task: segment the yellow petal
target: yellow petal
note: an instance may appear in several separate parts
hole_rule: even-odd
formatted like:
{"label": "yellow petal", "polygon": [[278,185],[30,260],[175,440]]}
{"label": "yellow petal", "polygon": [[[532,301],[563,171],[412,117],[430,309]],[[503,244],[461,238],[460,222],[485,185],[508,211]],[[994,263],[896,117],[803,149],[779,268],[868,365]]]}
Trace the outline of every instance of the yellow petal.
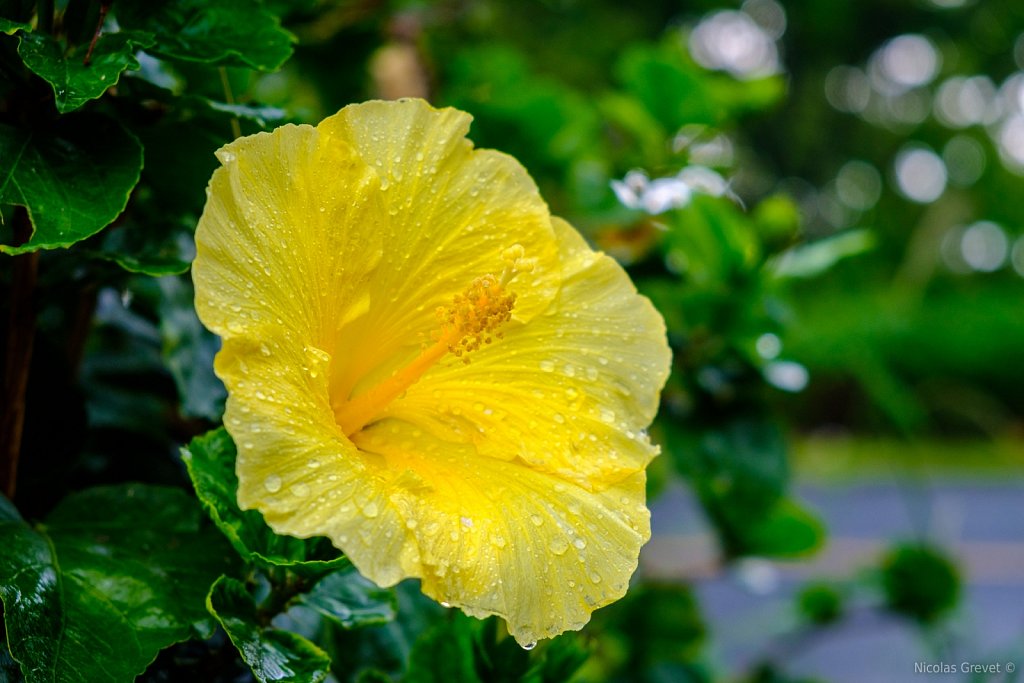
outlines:
{"label": "yellow petal", "polygon": [[[438,601],[460,607],[472,616],[498,615],[506,619],[510,633],[523,645],[585,625],[592,611],[621,597],[635,568],[640,547],[649,537],[649,514],[644,504],[645,471],[639,471],[596,493],[515,463],[480,456],[471,445],[446,443],[408,423],[386,419],[361,432],[356,440],[361,450],[382,455],[393,478],[386,485],[388,507],[404,519],[410,551],[403,554],[407,575],[421,577],[423,591]],[[377,581],[370,567],[381,564],[381,549],[370,546],[371,557],[349,552],[358,569]]]}
{"label": "yellow petal", "polygon": [[537,268],[521,276],[523,287],[513,315],[526,322],[546,307],[558,289],[559,267],[548,211],[527,171],[513,158],[492,150],[475,150],[465,136],[472,117],[455,109],[434,109],[420,99],[395,102],[375,101],[347,107],[321,123],[318,128],[350,143],[365,162],[378,171],[385,213],[382,234],[386,248],[370,286],[375,296],[386,299],[352,328],[351,363],[339,363],[334,367],[336,393],[347,395],[377,381],[405,363],[436,328],[435,308],[446,305],[476,277],[501,273],[503,251],[519,243],[529,258],[536,259]]}
{"label": "yellow petal", "polygon": [[217,152],[223,166],[215,171],[208,190],[208,200],[196,232],[197,255],[192,269],[197,291],[196,308],[206,326],[223,337],[260,337],[265,329],[286,330],[302,343],[332,353],[340,322],[353,316],[365,294],[367,277],[380,261],[382,250],[380,234],[382,214],[376,173],[364,164],[347,144],[311,126],[287,126],[234,141]]}
{"label": "yellow petal", "polygon": [[670,355],[663,320],[648,300],[639,294],[621,267],[609,257],[593,252],[569,224],[554,218],[561,254],[563,285],[551,307],[527,324],[509,326],[503,339],[474,353],[468,366],[453,360],[438,365],[389,408],[386,414],[411,421],[447,439],[474,443],[482,455],[507,460],[517,458],[536,468],[588,487],[614,482],[644,467],[657,451],[648,442],[645,431],[658,409],[658,394],[669,373]]}

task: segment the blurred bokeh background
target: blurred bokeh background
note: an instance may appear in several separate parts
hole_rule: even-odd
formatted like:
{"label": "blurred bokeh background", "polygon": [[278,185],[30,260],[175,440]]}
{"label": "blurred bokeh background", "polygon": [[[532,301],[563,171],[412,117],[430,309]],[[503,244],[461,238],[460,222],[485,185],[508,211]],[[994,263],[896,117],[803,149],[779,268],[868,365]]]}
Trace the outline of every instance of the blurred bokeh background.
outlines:
{"label": "blurred bokeh background", "polygon": [[[649,471],[654,537],[643,553],[636,584],[624,601],[598,612],[582,639],[591,654],[574,681],[828,681],[855,683],[918,680],[915,663],[952,662],[958,672],[928,679],[1011,681],[1006,664],[1024,665],[1024,181],[1024,4],[1013,0],[773,0],[666,2],[650,0],[265,1],[297,38],[294,56],[276,73],[186,67],[142,55],[140,71],[128,73],[118,87],[160,101],[163,93],[193,93],[244,107],[243,132],[285,121],[315,122],[356,100],[416,96],[471,112],[475,144],[511,153],[529,169],[551,207],[624,265],[665,316],[676,360],[652,434],[664,449]],[[95,309],[95,325],[78,330],[75,303],[54,298],[39,327],[52,336],[69,329],[82,348],[69,356],[42,335],[33,372],[63,383],[69,363],[80,371],[64,393],[29,398],[62,404],[69,426],[59,435],[30,415],[25,447],[48,453],[47,459],[25,461],[20,503],[45,512],[59,488],[113,480],[182,478],[176,446],[219,420],[224,393],[209,369],[216,344],[193,317],[189,276],[136,277],[109,264],[75,272]],[[173,272],[191,257],[190,231],[203,202],[202,181],[182,188],[179,197],[150,191],[171,176],[206,178],[215,163],[210,153],[231,136],[227,120],[174,109],[142,130],[148,158],[132,218],[164,226],[162,247],[138,255]],[[353,643],[339,680],[355,679],[363,656],[371,663],[378,634]],[[97,254],[126,252],[122,230],[91,243]],[[962,662],[1002,666],[997,673],[963,673]]]}
{"label": "blurred bokeh background", "polygon": [[294,18],[300,49],[283,71],[248,84],[251,95],[312,121],[362,97],[422,96],[472,112],[474,141],[512,153],[530,169],[552,207],[625,265],[668,320],[676,367],[655,432],[665,451],[651,472],[654,539],[643,555],[640,588],[596,623],[600,648],[581,676],[619,680],[902,681],[916,679],[915,662],[1004,663],[1002,674],[944,676],[962,680],[1015,680],[1004,668],[1024,653],[1024,510],[1022,506],[1024,375],[1024,202],[1024,5],[1000,0],[661,2],[552,0],[545,2],[437,2],[391,6],[352,3]]}

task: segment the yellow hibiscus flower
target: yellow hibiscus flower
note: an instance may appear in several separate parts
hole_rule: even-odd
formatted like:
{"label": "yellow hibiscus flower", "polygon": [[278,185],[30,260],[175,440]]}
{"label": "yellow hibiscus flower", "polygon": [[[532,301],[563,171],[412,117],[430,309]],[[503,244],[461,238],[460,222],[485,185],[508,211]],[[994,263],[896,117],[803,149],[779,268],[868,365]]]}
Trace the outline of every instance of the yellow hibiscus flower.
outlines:
{"label": "yellow hibiscus flower", "polygon": [[328,535],[364,575],[384,587],[417,576],[426,595],[475,616],[500,615],[517,641],[525,645],[584,625],[593,610],[622,596],[649,533],[644,467],[656,453],[644,430],[654,417],[670,360],[663,320],[612,259],[591,250],[572,226],[550,215],[527,171],[507,154],[474,148],[465,137],[472,118],[462,112],[410,100],[351,105],[316,126],[290,125],[235,141],[221,149],[196,237],[197,255],[193,267],[197,309],[204,324],[224,339],[215,365],[229,392],[224,424],[238,445],[239,504],[260,511],[275,532],[302,537]]}

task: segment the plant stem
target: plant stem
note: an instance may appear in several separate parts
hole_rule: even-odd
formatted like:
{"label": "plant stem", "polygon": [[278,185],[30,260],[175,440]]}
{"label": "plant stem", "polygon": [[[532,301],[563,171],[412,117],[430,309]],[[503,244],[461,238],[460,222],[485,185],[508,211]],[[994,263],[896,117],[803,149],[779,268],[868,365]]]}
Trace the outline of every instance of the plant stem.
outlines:
{"label": "plant stem", "polygon": [[101,0],[97,24],[83,61],[83,65],[88,66],[90,62],[93,51],[101,34],[102,28],[110,8],[112,4],[113,0]]}
{"label": "plant stem", "polygon": [[[5,408],[0,420],[0,488],[9,499],[14,497],[25,415],[25,401],[35,333],[36,313],[33,293],[35,288],[38,265],[38,254],[34,252],[13,257],[13,270],[10,293],[10,302],[4,370],[3,401]],[[16,244],[27,242],[33,229],[26,208],[17,206],[12,223]]]}
{"label": "plant stem", "polygon": [[[221,81],[225,96],[226,103],[230,105],[234,105],[235,101],[226,67],[221,66],[219,70]],[[237,117],[231,118],[231,126],[234,139],[241,137],[240,123]]]}

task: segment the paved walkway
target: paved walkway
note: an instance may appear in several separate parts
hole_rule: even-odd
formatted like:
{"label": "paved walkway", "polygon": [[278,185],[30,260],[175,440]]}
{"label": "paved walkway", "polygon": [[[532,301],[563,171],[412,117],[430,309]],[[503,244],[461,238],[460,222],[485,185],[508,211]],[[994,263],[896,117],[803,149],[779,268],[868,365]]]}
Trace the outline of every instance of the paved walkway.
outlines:
{"label": "paved walkway", "polygon": [[[1024,479],[968,483],[938,480],[927,487],[880,482],[845,485],[809,485],[798,488],[798,496],[819,512],[831,532],[827,545],[813,557],[797,563],[746,562],[725,574],[718,568],[714,543],[690,494],[681,487],[669,489],[651,504],[654,537],[641,556],[641,574],[650,579],[692,578],[712,632],[711,653],[719,668],[735,675],[768,654],[784,661],[790,675],[814,676],[833,683],[901,683],[905,681],[1010,681],[1019,679],[1006,673],[1006,662],[1024,667]],[[793,594],[808,580],[849,582],[870,569],[893,542],[925,537],[947,549],[959,565],[966,582],[961,606],[950,623],[950,646],[934,647],[909,623],[862,610],[841,625],[806,641],[794,642],[790,636],[797,624],[793,608]],[[973,676],[962,671],[963,664],[1000,665],[998,674]],[[936,663],[953,665],[956,674],[929,673],[919,670]],[[857,602],[866,606],[878,597],[860,589]]]}

